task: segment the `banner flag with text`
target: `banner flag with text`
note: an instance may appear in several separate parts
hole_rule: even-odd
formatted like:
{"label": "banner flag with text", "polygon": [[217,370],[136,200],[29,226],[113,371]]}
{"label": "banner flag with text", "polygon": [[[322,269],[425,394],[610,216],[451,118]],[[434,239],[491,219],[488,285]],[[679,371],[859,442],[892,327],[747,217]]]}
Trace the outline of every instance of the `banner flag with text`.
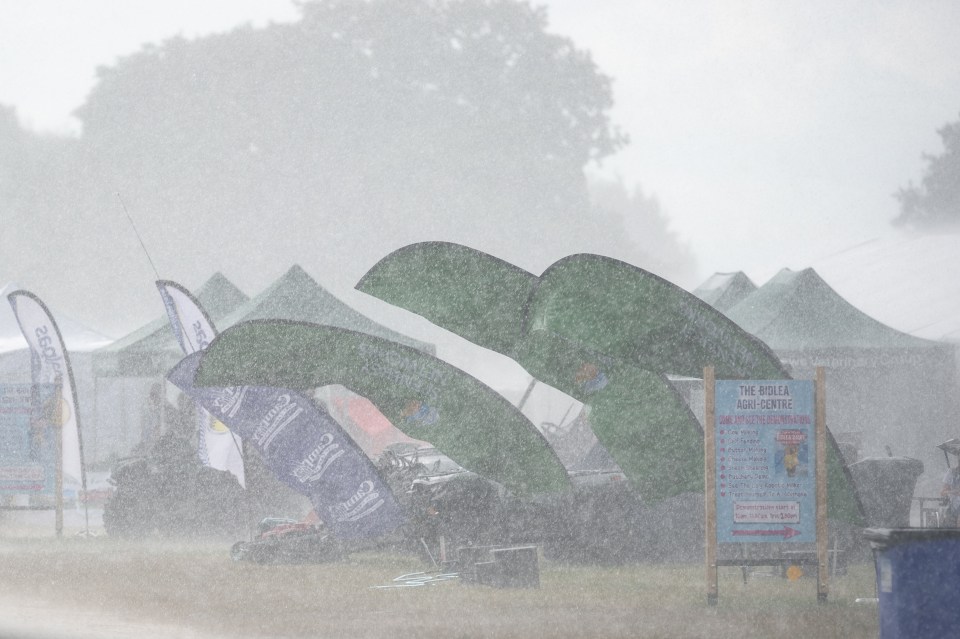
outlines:
{"label": "banner flag with text", "polygon": [[[217,333],[212,321],[197,299],[185,288],[173,281],[159,280],[156,284],[162,298],[173,331],[185,355],[190,355],[207,347]],[[236,477],[241,486],[245,486],[245,474],[241,440],[239,436],[225,427],[223,423],[215,419],[206,411],[201,409],[198,414],[198,455],[203,464],[218,470],[228,471]]]}
{"label": "banner flag with text", "polygon": [[344,539],[375,538],[395,530],[405,522],[403,510],[373,464],[333,419],[310,399],[292,390],[267,386],[196,386],[194,380],[203,351],[199,351],[183,359],[167,376],[170,381],[258,450],[266,464],[279,480],[310,499],[315,512],[335,536]]}
{"label": "banner flag with text", "polygon": [[8,298],[31,353],[32,382],[40,384],[52,384],[59,385],[61,392],[60,404],[62,432],[62,473],[80,483],[82,490],[86,492],[86,472],[84,462],[81,431],[76,390],[71,364],[59,328],[45,304],[33,292],[18,290],[8,294]]}

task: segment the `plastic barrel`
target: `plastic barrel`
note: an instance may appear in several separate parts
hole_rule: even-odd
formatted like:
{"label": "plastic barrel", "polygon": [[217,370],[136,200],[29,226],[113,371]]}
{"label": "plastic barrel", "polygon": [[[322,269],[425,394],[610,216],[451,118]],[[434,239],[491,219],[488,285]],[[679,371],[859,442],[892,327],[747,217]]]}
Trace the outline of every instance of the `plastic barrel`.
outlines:
{"label": "plastic barrel", "polygon": [[960,529],[874,528],[864,530],[864,535],[870,542],[873,550],[876,568],[880,639],[915,639],[925,637],[960,637]]}

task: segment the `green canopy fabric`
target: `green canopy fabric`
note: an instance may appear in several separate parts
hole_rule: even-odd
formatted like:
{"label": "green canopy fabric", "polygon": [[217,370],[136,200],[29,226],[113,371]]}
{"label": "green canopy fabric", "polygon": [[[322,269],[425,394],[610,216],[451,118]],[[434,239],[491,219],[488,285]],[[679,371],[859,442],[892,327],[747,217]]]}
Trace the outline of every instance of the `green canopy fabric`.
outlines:
{"label": "green canopy fabric", "polygon": [[587,405],[589,421],[596,436],[644,499],[655,501],[682,493],[703,491],[703,438],[699,424],[687,405],[663,375],[578,347],[548,331],[532,330],[518,350],[517,359],[533,377],[568,394]]}
{"label": "green canopy fabric", "polygon": [[[714,366],[717,378],[742,379],[790,378],[772,349],[706,303],[668,281],[626,263],[595,255],[573,255],[558,261],[538,277],[484,253],[459,245],[435,242],[409,245],[385,257],[362,278],[355,288],[416,313],[480,345],[512,357],[532,375],[586,403],[595,433],[645,500],[652,501],[703,488],[702,432],[692,413],[666,379],[666,373],[700,377],[705,366]],[[828,453],[831,515],[859,522],[861,511],[834,442]],[[451,264],[465,279],[449,279]],[[442,273],[431,271],[433,264],[448,270]],[[525,304],[519,303],[525,289],[529,293]],[[482,325],[485,318],[492,318],[492,325]]]}
{"label": "green canopy fabric", "polygon": [[[538,282],[536,276],[500,259],[461,245],[442,242],[427,242],[404,247],[392,253],[367,272],[356,288],[397,306],[416,313],[472,342],[496,352],[511,355],[521,340],[523,332],[522,320],[525,315],[527,304]],[[396,285],[412,275],[411,286]]]}
{"label": "green canopy fabric", "polygon": [[416,439],[430,442],[463,467],[498,482],[517,494],[556,492],[569,488],[569,477],[556,454],[526,417],[503,397],[463,371],[422,351],[363,333],[330,326],[275,320],[241,322],[222,332],[204,352],[195,382],[199,386],[265,385],[297,389],[311,389],[329,384],[340,384],[369,399],[399,430]]}
{"label": "green canopy fabric", "polygon": [[718,378],[774,379],[787,376],[786,370],[769,347],[710,306],[672,283],[646,271],[620,261],[596,255],[582,254],[567,257],[555,262],[540,276],[536,290],[528,305],[524,321],[528,329],[541,328],[562,336],[588,348],[635,364],[645,369],[669,374],[700,377],[705,366],[713,365]]}

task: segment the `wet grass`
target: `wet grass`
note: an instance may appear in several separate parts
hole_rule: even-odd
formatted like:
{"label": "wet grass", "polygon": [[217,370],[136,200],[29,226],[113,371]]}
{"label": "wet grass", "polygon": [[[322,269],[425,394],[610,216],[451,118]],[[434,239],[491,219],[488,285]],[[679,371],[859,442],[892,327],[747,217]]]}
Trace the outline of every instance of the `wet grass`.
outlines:
{"label": "wet grass", "polygon": [[875,596],[873,565],[856,565],[831,581],[828,602],[817,604],[815,579],[807,576],[794,581],[756,571],[744,582],[740,569],[726,568],[720,571],[718,606],[707,606],[703,565],[633,565],[617,567],[579,566],[540,560],[540,589],[497,589],[453,580],[417,587],[387,588],[397,576],[429,569],[414,557],[376,553],[354,554],[345,562],[314,565],[259,565],[229,560],[228,543],[180,544],[168,542],[127,542],[98,538],[83,540],[0,541],[0,591],[156,623],[172,624],[192,631],[232,637],[386,637],[401,639],[425,637],[464,638],[566,637],[767,638],[802,633],[805,637],[854,639],[878,636],[876,605],[854,603],[856,599]]}

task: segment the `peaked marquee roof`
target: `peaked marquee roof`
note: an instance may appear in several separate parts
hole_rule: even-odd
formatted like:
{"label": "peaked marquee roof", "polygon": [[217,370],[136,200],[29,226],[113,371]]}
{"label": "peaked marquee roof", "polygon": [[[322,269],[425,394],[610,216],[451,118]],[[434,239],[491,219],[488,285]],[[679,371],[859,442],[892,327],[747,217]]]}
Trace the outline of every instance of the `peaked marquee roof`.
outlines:
{"label": "peaked marquee roof", "polygon": [[[218,271],[208,279],[197,291],[197,298],[214,321],[223,317],[249,299],[246,295]],[[179,348],[168,318],[165,314],[125,336],[103,349],[102,352],[111,352],[131,348]]]}
{"label": "peaked marquee roof", "polygon": [[726,273],[716,273],[691,292],[692,293],[721,312],[725,312],[757,289],[753,281],[741,271]]}
{"label": "peaked marquee roof", "polygon": [[871,316],[893,327],[918,337],[955,342],[960,341],[960,233],[926,234],[898,231],[862,243],[810,264],[844,297]]}
{"label": "peaked marquee roof", "polygon": [[892,328],[874,319],[856,308],[839,295],[810,267],[801,271],[783,269],[769,281],[731,308],[726,313],[730,318],[776,351],[839,347],[866,348],[917,348],[942,346],[936,342],[915,337]]}
{"label": "peaked marquee roof", "polygon": [[[219,272],[215,274],[197,290],[196,296],[213,321],[218,332],[240,321],[256,319],[284,319],[329,325],[367,333],[433,353],[433,346],[398,333],[378,323],[350,307],[327,291],[296,264],[255,297],[249,298]],[[168,318],[163,315],[95,353],[95,367],[99,375],[120,375],[147,376],[164,374],[182,358],[182,352],[170,327]]]}
{"label": "peaked marquee roof", "polygon": [[375,321],[351,307],[326,290],[298,265],[294,265],[266,289],[233,311],[222,320],[223,326],[217,325],[218,331],[242,321],[258,319],[284,319],[332,326],[365,333],[412,347],[433,354],[434,346],[399,333]]}

